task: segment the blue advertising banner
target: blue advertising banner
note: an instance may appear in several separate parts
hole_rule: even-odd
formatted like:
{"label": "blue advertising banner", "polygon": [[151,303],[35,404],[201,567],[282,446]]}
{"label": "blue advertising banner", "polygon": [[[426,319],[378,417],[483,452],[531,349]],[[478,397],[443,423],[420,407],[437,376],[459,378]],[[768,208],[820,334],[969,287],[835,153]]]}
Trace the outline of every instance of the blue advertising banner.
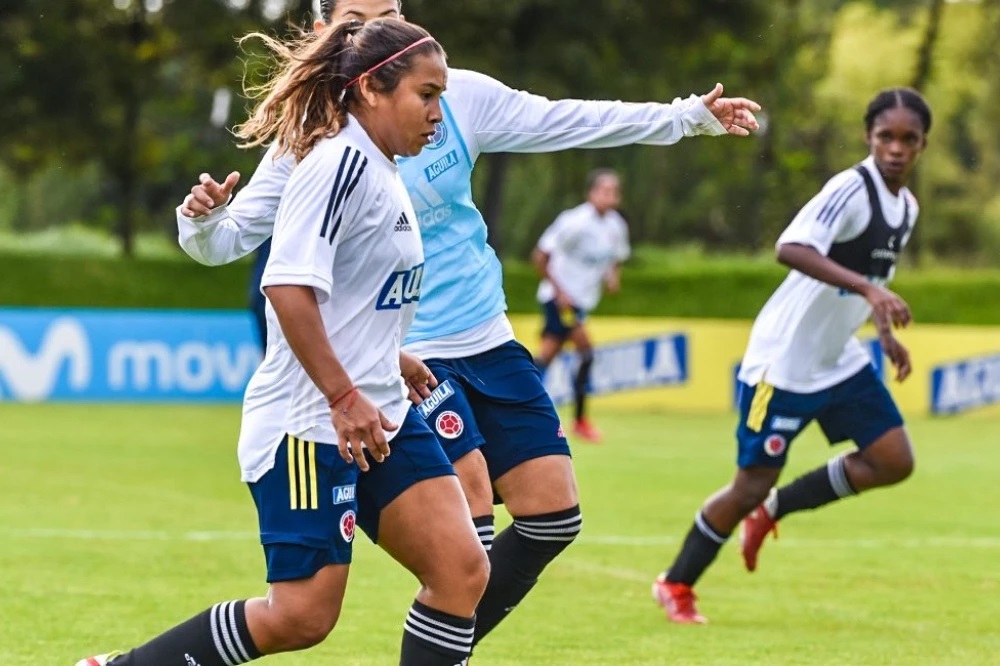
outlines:
{"label": "blue advertising banner", "polygon": [[0,308],[0,401],[216,401],[241,400],[247,382],[259,363],[261,354],[249,313],[237,311],[172,311]]}
{"label": "blue advertising banner", "polygon": [[[588,392],[597,395],[611,393],[624,390],[684,383],[689,377],[688,340],[685,334],[667,334],[653,338],[625,341],[596,347]],[[576,352],[562,352],[546,370],[544,380],[547,391],[557,406],[573,400],[573,381],[578,363]]]}
{"label": "blue advertising banner", "polygon": [[969,359],[934,367],[931,374],[931,412],[937,414],[953,414],[992,404],[1000,403],[1000,354]]}

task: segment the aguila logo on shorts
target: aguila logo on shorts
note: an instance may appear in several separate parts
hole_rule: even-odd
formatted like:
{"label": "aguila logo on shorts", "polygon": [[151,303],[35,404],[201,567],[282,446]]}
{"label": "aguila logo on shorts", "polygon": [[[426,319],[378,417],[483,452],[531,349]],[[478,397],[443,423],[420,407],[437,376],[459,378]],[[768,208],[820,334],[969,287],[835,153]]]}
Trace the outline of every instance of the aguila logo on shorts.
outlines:
{"label": "aguila logo on shorts", "polygon": [[337,505],[354,501],[356,497],[356,486],[352,484],[350,485],[337,486],[332,489],[333,500],[333,504]]}
{"label": "aguila logo on shorts", "polygon": [[460,436],[464,430],[464,424],[462,418],[455,412],[450,410],[441,413],[437,418],[435,422],[435,427],[439,435],[447,439],[454,439]]}
{"label": "aguila logo on shorts", "polygon": [[353,540],[355,532],[356,520],[356,513],[352,510],[348,510],[341,516],[339,527],[342,538],[349,543]]}
{"label": "aguila logo on shorts", "polygon": [[785,452],[787,445],[785,438],[780,435],[772,434],[764,441],[764,449],[767,454],[772,457],[777,457]]}
{"label": "aguila logo on shorts", "polygon": [[454,395],[454,390],[450,384],[450,380],[445,380],[436,387],[432,393],[417,406],[417,410],[425,420],[429,417],[434,410],[442,404],[445,400]]}
{"label": "aguila logo on shorts", "polygon": [[775,415],[771,420],[771,429],[781,431],[785,431],[794,432],[800,430],[802,423],[802,419],[798,417],[791,417]]}

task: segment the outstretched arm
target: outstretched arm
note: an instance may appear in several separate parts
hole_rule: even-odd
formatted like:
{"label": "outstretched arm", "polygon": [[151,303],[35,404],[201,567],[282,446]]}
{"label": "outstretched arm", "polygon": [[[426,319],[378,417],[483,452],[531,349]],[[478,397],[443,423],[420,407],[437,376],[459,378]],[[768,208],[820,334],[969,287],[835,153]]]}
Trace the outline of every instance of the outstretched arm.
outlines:
{"label": "outstretched arm", "polygon": [[637,103],[572,99],[554,100],[511,88],[488,76],[465,70],[452,70],[448,102],[466,122],[459,124],[468,132],[473,152],[550,152],[576,148],[605,148],[635,144],[670,145],[685,137],[700,135],[745,135],[758,128],[753,114],[761,107],[755,102],[742,98],[725,98],[720,84],[704,96],[694,95],[668,103]]}

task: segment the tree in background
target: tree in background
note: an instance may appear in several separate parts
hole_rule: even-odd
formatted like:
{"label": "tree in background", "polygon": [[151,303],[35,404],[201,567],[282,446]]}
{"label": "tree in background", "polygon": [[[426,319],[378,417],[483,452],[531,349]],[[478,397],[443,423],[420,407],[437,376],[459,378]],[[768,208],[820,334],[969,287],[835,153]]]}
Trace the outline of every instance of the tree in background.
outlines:
{"label": "tree in background", "polygon": [[[678,95],[706,92],[719,79],[731,94],[749,95],[764,103],[766,130],[749,140],[692,139],[666,149],[646,147],[527,156],[493,155],[477,170],[474,192],[491,228],[491,241],[509,257],[523,257],[555,213],[578,200],[582,174],[596,165],[612,166],[623,173],[626,205],[636,242],[693,243],[709,248],[765,249],[808,195],[846,161],[864,153],[855,110],[879,87],[911,83],[923,88],[935,108],[934,149],[922,164],[919,190],[925,214],[920,247],[932,255],[971,255],[1000,251],[1000,131],[993,119],[1000,97],[1000,0],[961,2],[897,0],[702,0],[698,2],[652,2],[645,0],[468,0],[444,5],[433,0],[405,0],[407,17],[427,27],[447,47],[452,66],[479,69],[514,86],[549,96],[667,101]],[[290,24],[309,24],[310,0],[3,0],[0,17],[0,69],[0,184],[13,183],[0,210],[20,230],[78,221],[117,232],[125,253],[132,251],[134,231],[156,229],[173,236],[173,209],[199,172],[252,171],[260,153],[237,150],[227,129],[242,118],[245,102],[240,93],[245,62],[252,80],[259,64],[256,52],[240,53],[233,38],[255,29],[286,35]]]}

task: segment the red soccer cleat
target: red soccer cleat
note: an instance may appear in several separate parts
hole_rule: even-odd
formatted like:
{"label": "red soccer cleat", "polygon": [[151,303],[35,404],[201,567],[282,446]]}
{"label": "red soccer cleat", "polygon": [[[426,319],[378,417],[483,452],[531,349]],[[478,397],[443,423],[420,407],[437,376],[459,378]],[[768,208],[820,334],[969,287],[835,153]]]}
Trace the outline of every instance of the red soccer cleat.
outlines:
{"label": "red soccer cleat", "polygon": [[602,439],[602,434],[587,418],[581,418],[575,422],[573,429],[573,433],[582,439],[592,443],[599,443]]}
{"label": "red soccer cleat", "polygon": [[775,538],[778,538],[777,522],[773,520],[763,505],[755,509],[742,521],[740,537],[741,551],[746,569],[750,572],[754,572],[757,566],[758,554],[768,533],[773,533]]}
{"label": "red soccer cleat", "polygon": [[664,610],[668,618],[672,622],[682,624],[704,624],[708,622],[707,618],[700,614],[695,607],[696,596],[691,587],[683,583],[673,583],[666,580],[665,575],[661,574],[657,578],[652,587],[653,598]]}

